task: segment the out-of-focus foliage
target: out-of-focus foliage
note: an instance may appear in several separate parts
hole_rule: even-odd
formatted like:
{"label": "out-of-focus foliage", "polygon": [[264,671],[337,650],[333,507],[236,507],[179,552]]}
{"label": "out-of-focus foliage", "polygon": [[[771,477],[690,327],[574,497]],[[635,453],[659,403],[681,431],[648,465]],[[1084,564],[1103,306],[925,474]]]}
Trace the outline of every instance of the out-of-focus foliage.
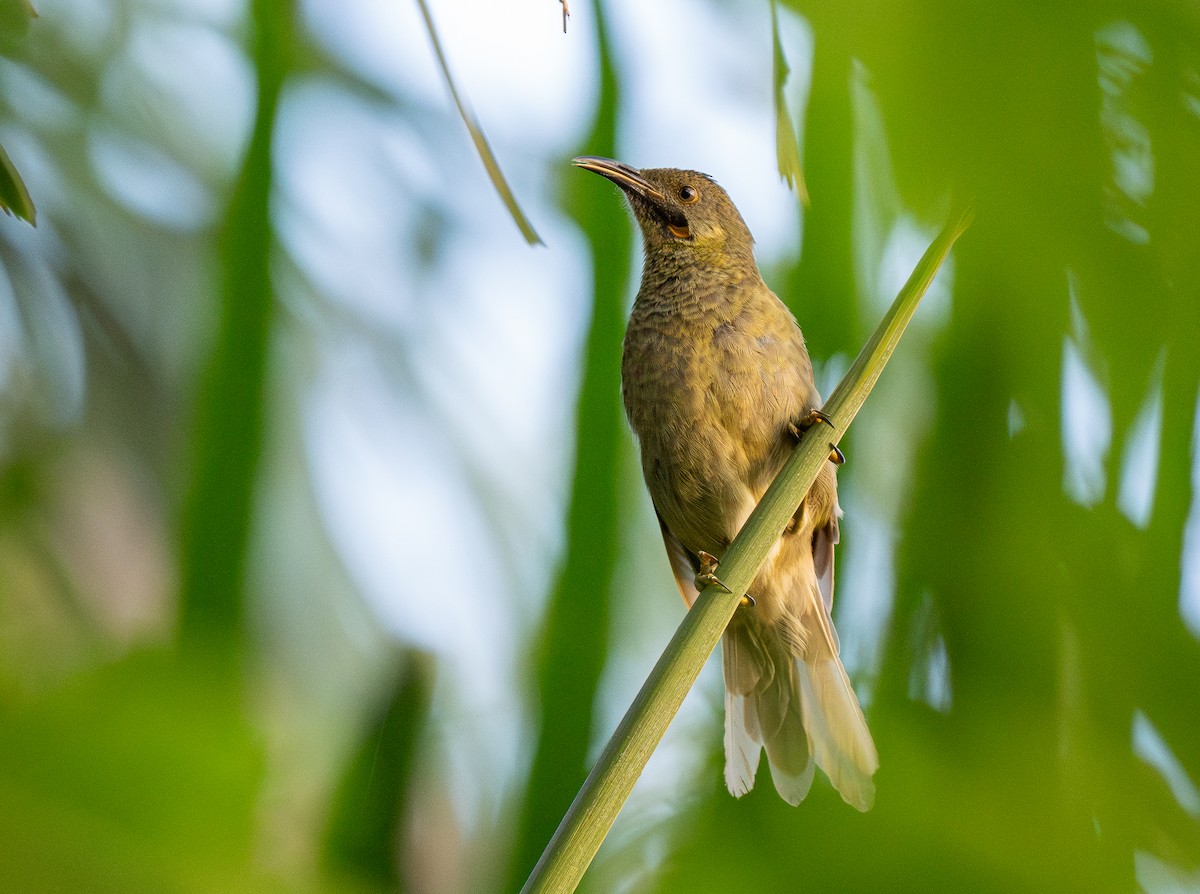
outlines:
{"label": "out-of-focus foliage", "polygon": [[[540,637],[535,644],[538,704],[535,710],[537,741],[517,820],[508,888],[519,891],[587,774],[588,749],[594,737],[593,720],[611,621],[610,595],[616,579],[620,536],[622,478],[621,458],[622,412],[610,398],[620,390],[618,358],[624,330],[623,304],[617,300],[628,280],[630,239],[618,203],[596,205],[595,184],[578,179],[567,187],[571,211],[587,238],[593,256],[594,300],[578,408],[576,465],[567,517],[566,555],[548,605]],[[617,87],[605,27],[601,21],[597,34],[602,57],[598,115],[583,148],[602,154],[615,154]]]}
{"label": "out-of-focus foliage", "polygon": [[776,118],[776,151],[780,175],[795,192],[803,203],[807,203],[808,195],[804,180],[803,167],[795,130],[787,100],[787,83],[790,70],[781,44],[776,3],[772,2],[771,7],[774,97]]}
{"label": "out-of-focus foliage", "polygon": [[[0,145],[0,209],[32,223],[36,221],[36,209],[22,178],[4,148]],[[31,18],[36,18],[36,13],[28,0],[5,0],[0,6],[0,52],[6,47],[18,47],[28,31]]]}
{"label": "out-of-focus foliage", "polygon": [[[881,751],[876,808],[859,816],[820,783],[800,809],[786,807],[765,783],[738,802],[721,788],[716,676],[705,678],[667,741],[584,883],[585,890],[1175,890],[1200,885],[1200,550],[1196,432],[1200,369],[1200,23],[1189,3],[781,3],[774,35],[770,10],[679,0],[667,38],[644,23],[649,8],[576,3],[564,38],[559,4],[545,0],[542,25],[576,57],[598,60],[594,94],[573,93],[555,112],[577,129],[567,139],[507,127],[503,112],[482,108],[496,153],[549,248],[526,249],[487,182],[411,4],[397,45],[337,29],[370,6],[276,1],[45,3],[0,7],[0,141],[37,206],[38,227],[0,217],[0,888],[22,891],[490,891],[518,886],[680,611],[619,414],[619,331],[636,274],[628,220],[613,189],[567,168],[571,151],[625,155],[628,146],[670,145],[679,157],[626,159],[635,164],[687,164],[708,142],[673,140],[672,121],[702,120],[714,141],[761,118],[765,158],[797,124],[808,191],[799,256],[763,258],[770,282],[796,309],[818,363],[834,370],[859,347],[955,196],[976,196],[976,221],[849,435],[837,614],[845,652]],[[451,71],[464,59],[453,38],[479,26],[431,2]],[[580,281],[541,303],[531,274],[574,264]],[[709,171],[728,185],[746,159],[718,158]],[[726,75],[756,57],[761,90]],[[512,59],[485,34],[497,84]],[[721,97],[691,92],[699,84],[731,84]],[[379,454],[406,485],[386,487]],[[535,373],[567,358],[549,386]],[[393,72],[425,53],[426,68]]]}
{"label": "out-of-focus foliage", "polygon": [[0,145],[0,206],[4,211],[32,223],[36,223],[36,210],[23,180],[5,151]]}

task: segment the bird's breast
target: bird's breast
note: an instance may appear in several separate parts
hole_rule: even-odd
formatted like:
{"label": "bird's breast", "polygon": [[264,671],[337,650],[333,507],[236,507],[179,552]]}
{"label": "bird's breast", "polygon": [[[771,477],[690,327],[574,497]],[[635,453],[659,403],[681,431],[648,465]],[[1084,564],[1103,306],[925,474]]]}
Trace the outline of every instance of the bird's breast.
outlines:
{"label": "bird's breast", "polygon": [[813,399],[812,375],[802,338],[789,312],[767,291],[763,302],[667,302],[639,296],[626,333],[622,367],[623,396],[627,413],[640,442],[645,477],[660,513],[677,518],[667,520],[673,530],[682,524],[724,528],[742,513],[746,500],[756,501],[785,459],[790,446],[782,435],[788,423],[801,417]]}

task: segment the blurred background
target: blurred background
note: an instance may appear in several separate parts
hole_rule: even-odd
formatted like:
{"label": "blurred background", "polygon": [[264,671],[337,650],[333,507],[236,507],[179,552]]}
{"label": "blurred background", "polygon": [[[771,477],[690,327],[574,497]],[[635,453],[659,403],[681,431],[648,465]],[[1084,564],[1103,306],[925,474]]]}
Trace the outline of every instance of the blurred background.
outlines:
{"label": "blurred background", "polygon": [[[721,673],[710,661],[584,880],[584,891],[1200,891],[1200,14],[1193,3],[900,0],[884,3],[573,2],[566,34],[558,2],[440,2],[307,0],[6,0],[0,4],[0,198],[22,217],[0,218],[0,890],[19,892],[516,892],[682,614],[619,404],[619,347],[641,260],[617,189],[568,165],[580,153],[708,171],[729,190],[756,236],[763,273],[799,316],[828,395],[959,196],[975,196],[978,211],[846,440],[836,622],[881,755],[876,808],[860,816],[819,779],[803,806],[787,808],[765,778],[738,802],[722,786]],[[540,245],[529,245],[492,184],[439,66],[431,25],[468,115],[475,114]]]}

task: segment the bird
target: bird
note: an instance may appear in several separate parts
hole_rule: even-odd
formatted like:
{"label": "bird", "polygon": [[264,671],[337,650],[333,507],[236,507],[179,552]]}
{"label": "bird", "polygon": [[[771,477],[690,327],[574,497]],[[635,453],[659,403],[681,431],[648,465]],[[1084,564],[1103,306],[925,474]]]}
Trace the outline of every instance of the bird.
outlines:
{"label": "bird", "polygon": [[[609,179],[623,191],[643,238],[644,267],[623,342],[621,376],[622,401],[640,449],[642,469],[679,591],[690,608],[706,583],[719,583],[718,562],[807,429],[826,421],[805,340],[796,319],[763,279],[756,262],[751,232],[725,190],[705,173],[673,168],[639,169],[606,157],[580,156],[572,164]],[[722,660],[725,688],[725,783],[737,798],[751,791],[764,749],[777,793],[794,806],[808,795],[818,765],[845,802],[864,812],[873,805],[877,750],[841,658],[832,618],[834,562],[841,512],[837,497],[836,448],[756,576],[722,636]]]}

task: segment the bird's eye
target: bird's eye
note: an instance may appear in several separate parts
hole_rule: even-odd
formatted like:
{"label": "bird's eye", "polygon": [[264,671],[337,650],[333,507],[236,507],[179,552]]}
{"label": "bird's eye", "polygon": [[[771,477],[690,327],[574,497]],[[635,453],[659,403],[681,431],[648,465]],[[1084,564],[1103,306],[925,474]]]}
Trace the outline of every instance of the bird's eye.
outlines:
{"label": "bird's eye", "polygon": [[684,185],[679,191],[679,197],[682,202],[686,204],[692,204],[699,200],[699,193],[695,188],[689,185]]}

